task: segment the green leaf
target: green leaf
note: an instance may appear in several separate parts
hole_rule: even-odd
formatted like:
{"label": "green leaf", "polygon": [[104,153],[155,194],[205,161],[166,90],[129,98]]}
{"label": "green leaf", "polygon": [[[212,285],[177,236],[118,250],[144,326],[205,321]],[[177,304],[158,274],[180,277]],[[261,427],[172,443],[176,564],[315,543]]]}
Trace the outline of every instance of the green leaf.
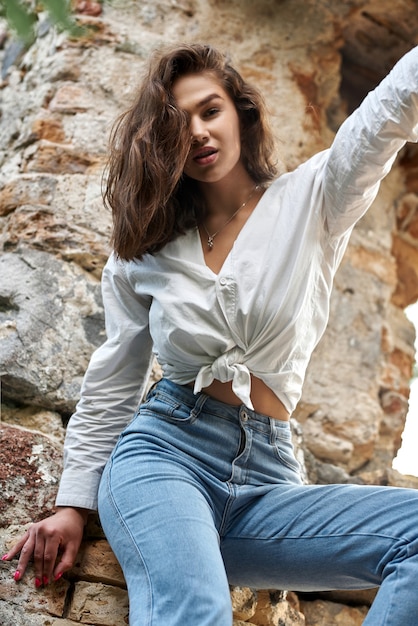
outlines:
{"label": "green leaf", "polygon": [[34,25],[36,22],[36,15],[31,11],[29,7],[24,5],[18,0],[2,0],[1,4],[4,9],[5,7],[5,13],[6,19],[11,28],[15,31],[18,38],[29,44],[35,39]]}
{"label": "green leaf", "polygon": [[[15,31],[17,37],[25,43],[29,45],[34,41],[36,34],[37,14],[31,10],[30,4],[21,0],[0,0],[0,15],[4,15],[11,29]],[[41,0],[37,5],[46,10],[52,22],[60,29],[68,32],[75,37],[86,35],[86,29],[78,25],[72,15],[71,10],[71,5],[69,0]]]}
{"label": "green leaf", "polygon": [[59,27],[75,36],[83,34],[83,29],[77,25],[72,16],[69,4],[67,0],[42,0],[42,5],[44,5],[53,22]]}

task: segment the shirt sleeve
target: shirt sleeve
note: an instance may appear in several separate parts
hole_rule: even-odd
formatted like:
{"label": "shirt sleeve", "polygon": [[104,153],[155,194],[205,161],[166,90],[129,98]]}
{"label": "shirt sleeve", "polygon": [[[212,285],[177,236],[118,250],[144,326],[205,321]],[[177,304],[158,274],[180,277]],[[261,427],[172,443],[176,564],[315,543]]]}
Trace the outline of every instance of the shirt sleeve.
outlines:
{"label": "shirt sleeve", "polygon": [[105,313],[107,341],[93,353],[83,381],[80,398],[75,411],[68,424],[64,446],[64,468],[56,501],[57,506],[75,506],[93,510],[97,508],[97,493],[102,471],[121,431],[132,418],[145,389],[152,365],[152,343],[148,328],[149,308],[150,303],[137,295],[128,280],[124,268],[124,262],[118,260],[112,255],[104,268],[102,280],[102,290]]}
{"label": "shirt sleeve", "polygon": [[348,230],[363,215],[374,199],[378,191],[380,182],[389,171],[399,151],[407,141],[418,142],[418,46],[403,57],[374,91],[370,92],[357,110],[347,118],[340,128],[328,153],[324,174],[324,195],[327,226],[331,235],[339,236]]}

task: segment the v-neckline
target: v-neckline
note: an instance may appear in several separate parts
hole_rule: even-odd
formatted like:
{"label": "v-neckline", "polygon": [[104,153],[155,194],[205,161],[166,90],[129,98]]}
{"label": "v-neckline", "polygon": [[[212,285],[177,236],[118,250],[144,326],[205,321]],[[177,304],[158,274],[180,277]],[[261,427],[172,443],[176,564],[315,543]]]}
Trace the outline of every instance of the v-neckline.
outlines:
{"label": "v-neckline", "polygon": [[195,236],[197,239],[197,243],[200,254],[200,263],[216,278],[220,277],[226,265],[229,261],[236,246],[238,244],[243,232],[247,229],[248,223],[252,221],[254,214],[258,212],[261,204],[269,189],[270,188],[266,188],[238,233],[233,243],[220,268],[219,272],[216,272],[210,268],[206,261],[198,226],[194,230]]}

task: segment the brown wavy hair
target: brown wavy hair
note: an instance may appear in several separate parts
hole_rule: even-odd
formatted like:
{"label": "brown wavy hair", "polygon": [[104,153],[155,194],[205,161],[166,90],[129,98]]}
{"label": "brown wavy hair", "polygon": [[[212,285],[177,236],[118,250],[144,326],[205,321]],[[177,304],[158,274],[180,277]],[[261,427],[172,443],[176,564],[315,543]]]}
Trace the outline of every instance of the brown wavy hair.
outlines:
{"label": "brown wavy hair", "polygon": [[112,210],[113,220],[112,245],[117,255],[125,260],[140,259],[146,253],[154,253],[177,236],[200,223],[205,214],[205,207],[195,181],[182,172],[191,146],[191,139],[187,114],[176,107],[172,92],[173,85],[177,78],[191,73],[208,72],[217,78],[234,103],[241,123],[241,152],[244,165],[254,181],[260,185],[272,180],[277,172],[273,162],[274,142],[267,120],[264,103],[260,93],[246,82],[230,64],[228,57],[210,45],[198,44],[183,44],[154,56],[132,104],[116,121],[110,137],[110,154],[105,172],[103,196],[105,205]]}

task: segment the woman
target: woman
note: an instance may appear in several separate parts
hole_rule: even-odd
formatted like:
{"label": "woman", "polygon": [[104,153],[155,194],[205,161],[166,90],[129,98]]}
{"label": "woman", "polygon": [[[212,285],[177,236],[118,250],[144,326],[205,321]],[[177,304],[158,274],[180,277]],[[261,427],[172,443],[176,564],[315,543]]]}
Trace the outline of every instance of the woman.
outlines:
{"label": "woman", "polygon": [[[333,278],[354,225],[370,205],[404,141],[418,139],[418,48],[408,53],[340,129],[331,148],[316,155],[293,172],[277,177],[272,160],[273,146],[260,97],[217,50],[205,45],[182,45],[154,59],[132,106],[120,119],[113,134],[105,200],[114,212],[114,251],[103,272],[103,292],[108,340],[93,356],[84,381],[80,402],[69,424],[65,446],[65,466],[54,516],[34,525],[4,558],[11,559],[20,551],[15,579],[20,580],[33,554],[37,586],[58,578],[74,564],[88,511],[98,507],[103,528],[122,567],[128,585],[131,625],[231,626],[232,616],[228,584],[298,590],[381,588],[364,624],[377,626],[413,624],[418,613],[418,596],[412,591],[418,581],[418,494],[413,490],[357,485],[303,485],[292,449],[289,418],[298,401],[308,361],[326,326]],[[149,374],[152,354],[156,355],[165,375],[136,410]]]}

